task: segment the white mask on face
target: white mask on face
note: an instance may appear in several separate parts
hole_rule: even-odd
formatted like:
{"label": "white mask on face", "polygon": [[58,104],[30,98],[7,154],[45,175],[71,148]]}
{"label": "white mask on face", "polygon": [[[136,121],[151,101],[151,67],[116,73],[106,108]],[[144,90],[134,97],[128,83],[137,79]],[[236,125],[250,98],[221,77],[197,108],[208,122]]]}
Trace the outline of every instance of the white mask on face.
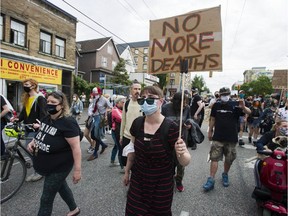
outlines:
{"label": "white mask on face", "polygon": [[221,96],[221,101],[226,102],[228,102],[230,98],[230,96],[228,95],[224,95],[226,96]]}
{"label": "white mask on face", "polygon": [[90,98],[89,101],[89,103],[92,103],[93,101],[94,100]]}

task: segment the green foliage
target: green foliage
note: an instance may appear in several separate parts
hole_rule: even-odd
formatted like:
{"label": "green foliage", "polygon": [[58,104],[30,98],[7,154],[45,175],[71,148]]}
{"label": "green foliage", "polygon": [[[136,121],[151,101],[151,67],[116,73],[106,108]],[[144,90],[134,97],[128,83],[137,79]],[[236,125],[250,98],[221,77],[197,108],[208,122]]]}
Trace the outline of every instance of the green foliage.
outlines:
{"label": "green foliage", "polygon": [[200,92],[207,91],[209,93],[210,91],[208,87],[207,87],[205,82],[203,78],[203,76],[201,76],[195,75],[191,83],[191,86],[197,88],[199,92],[200,95],[202,93]]}
{"label": "green foliage", "polygon": [[244,90],[246,95],[248,96],[251,95],[251,96],[256,95],[262,95],[264,96],[268,94],[269,95],[273,92],[272,81],[266,76],[261,76],[256,80],[252,81],[248,83],[244,83],[241,87],[241,90]]}
{"label": "green foliage", "polygon": [[162,90],[167,84],[167,80],[166,77],[167,79],[167,74],[157,74],[159,75],[155,75],[159,78],[159,86]]}
{"label": "green foliage", "polygon": [[111,83],[119,84],[129,86],[133,83],[129,80],[129,76],[125,67],[126,65],[125,60],[122,58],[121,57],[119,62],[114,69],[113,74],[113,76],[110,81],[111,81]]}
{"label": "green foliage", "polygon": [[93,88],[97,86],[98,88],[99,84],[97,83],[89,83],[85,80],[77,76],[74,76],[74,93],[79,94],[77,95],[81,95],[83,91],[88,99],[89,97],[87,96],[89,96]]}

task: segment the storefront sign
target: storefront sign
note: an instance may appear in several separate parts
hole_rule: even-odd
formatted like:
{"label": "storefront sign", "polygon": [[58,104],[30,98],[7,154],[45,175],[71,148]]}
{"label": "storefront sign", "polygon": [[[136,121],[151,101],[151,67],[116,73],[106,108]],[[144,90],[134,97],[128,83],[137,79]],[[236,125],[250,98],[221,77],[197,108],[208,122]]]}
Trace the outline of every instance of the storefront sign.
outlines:
{"label": "storefront sign", "polygon": [[61,85],[62,77],[62,70],[46,67],[35,65],[27,63],[10,60],[8,59],[0,58],[1,70],[0,78],[4,79],[13,80],[17,80],[21,81],[30,78],[34,79],[41,83],[44,83]]}
{"label": "storefront sign", "polygon": [[150,41],[149,72],[152,74],[156,74],[172,72],[180,72],[180,62],[183,60],[188,60],[188,72],[197,71],[222,71],[222,34],[220,6],[219,7],[211,8],[192,12],[178,16],[162,19],[150,21]]}

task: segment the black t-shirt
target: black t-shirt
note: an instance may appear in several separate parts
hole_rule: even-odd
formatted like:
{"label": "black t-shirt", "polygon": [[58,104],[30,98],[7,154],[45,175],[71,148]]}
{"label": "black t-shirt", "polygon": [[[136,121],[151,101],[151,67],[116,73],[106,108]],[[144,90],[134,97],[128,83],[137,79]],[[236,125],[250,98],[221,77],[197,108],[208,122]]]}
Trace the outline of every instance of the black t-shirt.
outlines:
{"label": "black t-shirt", "polygon": [[240,107],[236,106],[236,103],[232,101],[228,101],[228,103],[217,102],[212,106],[211,115],[211,116],[215,118],[215,130],[213,136],[213,140],[223,142],[238,142],[238,124],[239,116],[241,116],[245,115],[245,114]]}
{"label": "black t-shirt", "polygon": [[[198,100],[199,101],[203,100],[201,98],[198,94],[196,95],[194,95],[192,99],[192,103],[190,108],[191,112],[191,116],[192,118],[195,114],[199,106],[198,104]],[[198,113],[198,116],[200,113],[202,112]]]}
{"label": "black t-shirt", "polygon": [[42,119],[41,126],[38,132],[35,136],[36,145],[38,146],[38,154],[33,157],[33,165],[37,173],[44,175],[46,175],[50,173],[54,173],[67,171],[73,167],[74,161],[71,148],[69,144],[65,138],[70,138],[74,137],[79,136],[79,126],[75,119],[71,117],[63,117],[56,120],[53,120],[48,116]]}
{"label": "black t-shirt", "polygon": [[[1,113],[4,109],[3,108],[3,106],[7,105],[7,104],[4,98],[0,95],[1,99]],[[5,117],[4,119],[1,115],[1,125],[2,123],[6,124],[7,123],[5,119]]]}

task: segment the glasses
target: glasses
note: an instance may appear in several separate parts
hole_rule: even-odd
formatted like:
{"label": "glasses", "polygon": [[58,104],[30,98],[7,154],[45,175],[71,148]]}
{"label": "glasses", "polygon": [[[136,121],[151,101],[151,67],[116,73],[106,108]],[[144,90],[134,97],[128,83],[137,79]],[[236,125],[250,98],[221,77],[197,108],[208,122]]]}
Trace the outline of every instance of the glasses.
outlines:
{"label": "glasses", "polygon": [[137,101],[139,105],[143,105],[144,103],[145,100],[147,104],[150,105],[154,104],[154,101],[159,99],[161,98],[138,98]]}

